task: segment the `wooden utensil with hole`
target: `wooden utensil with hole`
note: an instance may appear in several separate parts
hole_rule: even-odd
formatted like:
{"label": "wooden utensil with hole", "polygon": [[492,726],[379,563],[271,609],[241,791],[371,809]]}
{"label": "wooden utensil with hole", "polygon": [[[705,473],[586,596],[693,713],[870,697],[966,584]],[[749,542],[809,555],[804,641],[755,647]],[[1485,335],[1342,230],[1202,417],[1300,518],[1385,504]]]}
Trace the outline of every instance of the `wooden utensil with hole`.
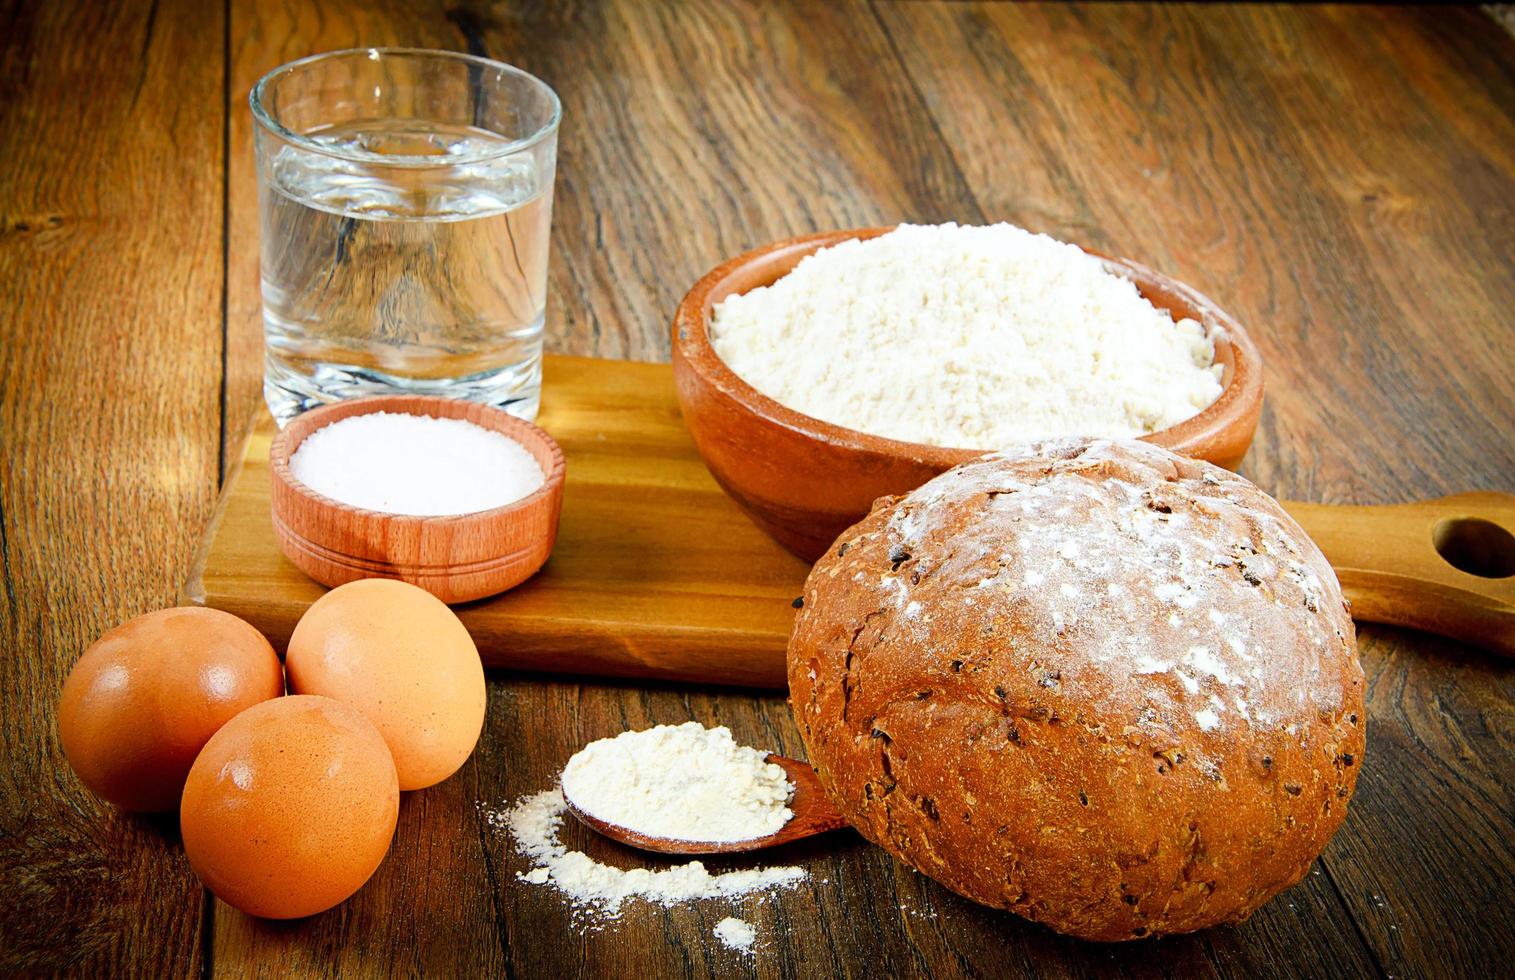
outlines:
{"label": "wooden utensil with hole", "polygon": [[1351,603],[1353,618],[1425,630],[1509,656],[1515,656],[1515,507],[1515,496],[1493,492],[1471,492],[1402,505],[1358,506],[1284,502],[1285,508],[1318,544],[1334,568]]}
{"label": "wooden utensil with hole", "polygon": [[650,836],[598,819],[577,808],[571,798],[564,796],[569,812],[584,825],[604,836],[640,850],[677,855],[693,855],[739,853],[769,848],[848,826],[848,822],[832,805],[821,788],[814,770],[805,762],[769,753],[764,759],[783,768],[794,788],[790,806],[794,816],[777,832],[767,836],[738,841],[718,842],[683,841]]}

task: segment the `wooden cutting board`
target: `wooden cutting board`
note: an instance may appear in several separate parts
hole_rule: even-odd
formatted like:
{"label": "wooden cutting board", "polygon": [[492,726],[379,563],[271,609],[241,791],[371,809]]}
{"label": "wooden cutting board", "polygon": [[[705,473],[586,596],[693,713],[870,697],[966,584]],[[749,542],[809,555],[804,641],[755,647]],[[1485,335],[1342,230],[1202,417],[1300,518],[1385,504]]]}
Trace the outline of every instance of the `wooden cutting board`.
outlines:
{"label": "wooden cutting board", "polygon": [[[454,607],[474,637],[487,666],[521,670],[659,678],[775,688],[784,687],[783,654],[797,597],[809,568],[754,526],[710,477],[682,423],[668,365],[550,356],[545,359],[542,409],[537,422],[560,443],[568,463],[558,542],[545,568],[528,582],[502,595]],[[180,600],[222,609],[252,622],[282,652],[300,615],[326,589],[292,566],[275,544],[270,513],[269,446],[276,430],[271,418],[262,412],[237,469],[230,475]]]}
{"label": "wooden cutting board", "polygon": [[[808,566],[760,532],[712,480],[681,421],[669,365],[548,356],[539,424],[559,441],[568,463],[559,537],[551,558],[538,576],[500,596],[455,607],[490,667],[544,672],[666,679],[783,689],[785,645]],[[1357,617],[1436,630],[1509,654],[1515,652],[1515,579],[1471,576],[1442,562],[1431,543],[1436,523],[1470,514],[1515,530],[1515,498],[1502,494],[1469,494],[1412,504],[1374,508],[1285,503],[1334,564]],[[275,544],[270,514],[269,446],[276,429],[262,412],[238,467],[230,476],[180,600],[226,610],[251,622],[281,651],[305,609],[326,590],[290,564]]]}

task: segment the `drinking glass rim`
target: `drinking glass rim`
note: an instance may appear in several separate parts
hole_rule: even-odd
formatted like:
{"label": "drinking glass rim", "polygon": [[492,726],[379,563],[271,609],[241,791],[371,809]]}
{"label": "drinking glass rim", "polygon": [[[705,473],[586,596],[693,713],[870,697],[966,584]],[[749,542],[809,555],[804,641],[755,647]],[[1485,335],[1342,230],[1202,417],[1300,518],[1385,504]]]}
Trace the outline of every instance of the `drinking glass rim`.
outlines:
{"label": "drinking glass rim", "polygon": [[385,164],[396,167],[421,168],[454,166],[461,162],[476,162],[495,159],[520,152],[537,144],[557,130],[562,116],[561,100],[555,90],[540,78],[515,66],[496,60],[463,52],[435,49],[404,47],[362,47],[317,53],[282,64],[265,73],[250,90],[249,101],[252,113],[258,124],[280,138],[309,151],[342,160],[369,160],[375,155],[340,150],[289,129],[271,115],[264,103],[263,93],[268,85],[278,77],[315,62],[363,54],[373,60],[390,55],[437,58],[468,63],[524,78],[540,87],[551,98],[552,112],[548,120],[534,132],[476,155],[470,155],[466,161],[451,159],[443,161],[430,157],[382,156]]}

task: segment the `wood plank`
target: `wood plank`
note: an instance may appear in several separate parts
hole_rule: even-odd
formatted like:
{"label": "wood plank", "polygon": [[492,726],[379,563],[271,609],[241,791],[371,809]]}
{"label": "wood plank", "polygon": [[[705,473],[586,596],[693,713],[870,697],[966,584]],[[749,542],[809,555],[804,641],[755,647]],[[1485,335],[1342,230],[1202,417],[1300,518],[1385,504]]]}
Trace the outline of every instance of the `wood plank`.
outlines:
{"label": "wood plank", "polygon": [[[1510,257],[1515,237],[1515,43],[1474,9],[1068,6],[879,4],[891,34],[916,40],[901,53],[985,213],[1143,260],[1202,289],[1248,325],[1266,357],[1268,393],[1262,428],[1242,471],[1276,494],[1329,501],[1392,502],[1472,488],[1509,489],[1515,476],[1515,340],[1506,324],[1515,286]],[[1352,813],[1322,863],[1382,970],[1393,975],[1493,975],[1507,970],[1515,919],[1508,897],[1515,870],[1515,813],[1506,789],[1486,775],[1511,767],[1510,673],[1504,665],[1454,645],[1385,628],[1365,627],[1359,633],[1371,693],[1368,755]]]}
{"label": "wood plank", "polygon": [[61,682],[85,646],[106,629],[133,615],[171,603],[217,489],[222,273],[222,7],[189,0],[160,0],[155,4],[6,4],[0,16],[0,350],[0,646],[0,896],[0,971],[8,975],[157,973],[188,976],[200,970],[202,894],[183,857],[173,819],[130,817],[94,798],[69,772],[57,741],[54,711]]}
{"label": "wood plank", "polygon": [[1515,810],[1509,779],[1515,754],[1515,671],[1449,642],[1378,627],[1361,648],[1367,677],[1368,745],[1351,814],[1332,843],[1327,869],[1380,963],[1395,976],[1499,976],[1506,973],[1515,938],[1515,918],[1510,901],[1515,862],[1512,852]]}
{"label": "wood plank", "polygon": [[902,219],[946,220],[974,207],[969,193],[908,81],[898,74],[890,41],[858,2],[818,4],[664,3],[519,4],[458,19],[474,28],[469,45],[531,71],[558,89],[564,108],[553,232],[553,273],[547,318],[554,351],[638,360],[668,359],[668,325],[678,301],[696,279],[720,260],[758,245],[818,229],[863,227]]}

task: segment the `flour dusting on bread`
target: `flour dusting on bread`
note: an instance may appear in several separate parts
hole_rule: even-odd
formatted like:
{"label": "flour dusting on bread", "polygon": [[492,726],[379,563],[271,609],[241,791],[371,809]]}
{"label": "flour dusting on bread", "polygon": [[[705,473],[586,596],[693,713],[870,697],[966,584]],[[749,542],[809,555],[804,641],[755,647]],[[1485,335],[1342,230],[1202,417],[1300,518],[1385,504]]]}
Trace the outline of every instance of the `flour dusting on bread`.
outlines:
{"label": "flour dusting on bread", "polygon": [[[1336,709],[1341,691],[1322,681],[1320,657],[1337,632],[1318,614],[1327,589],[1340,597],[1333,570],[1275,503],[1235,474],[1134,441],[1061,441],[995,454],[954,469],[893,504],[887,527],[892,552],[912,558],[881,578],[878,585],[907,617],[928,623],[933,615],[912,598],[912,583],[929,576],[973,583],[985,595],[968,597],[1005,608],[1055,634],[1098,632],[1104,642],[1079,648],[1105,680],[1138,685],[1166,710],[1185,704],[1206,731],[1224,725],[1269,724],[1303,706]],[[1315,657],[1269,657],[1281,633],[1306,636]],[[1047,461],[1032,471],[1006,464],[1030,459]],[[914,558],[924,548],[942,557]]]}

